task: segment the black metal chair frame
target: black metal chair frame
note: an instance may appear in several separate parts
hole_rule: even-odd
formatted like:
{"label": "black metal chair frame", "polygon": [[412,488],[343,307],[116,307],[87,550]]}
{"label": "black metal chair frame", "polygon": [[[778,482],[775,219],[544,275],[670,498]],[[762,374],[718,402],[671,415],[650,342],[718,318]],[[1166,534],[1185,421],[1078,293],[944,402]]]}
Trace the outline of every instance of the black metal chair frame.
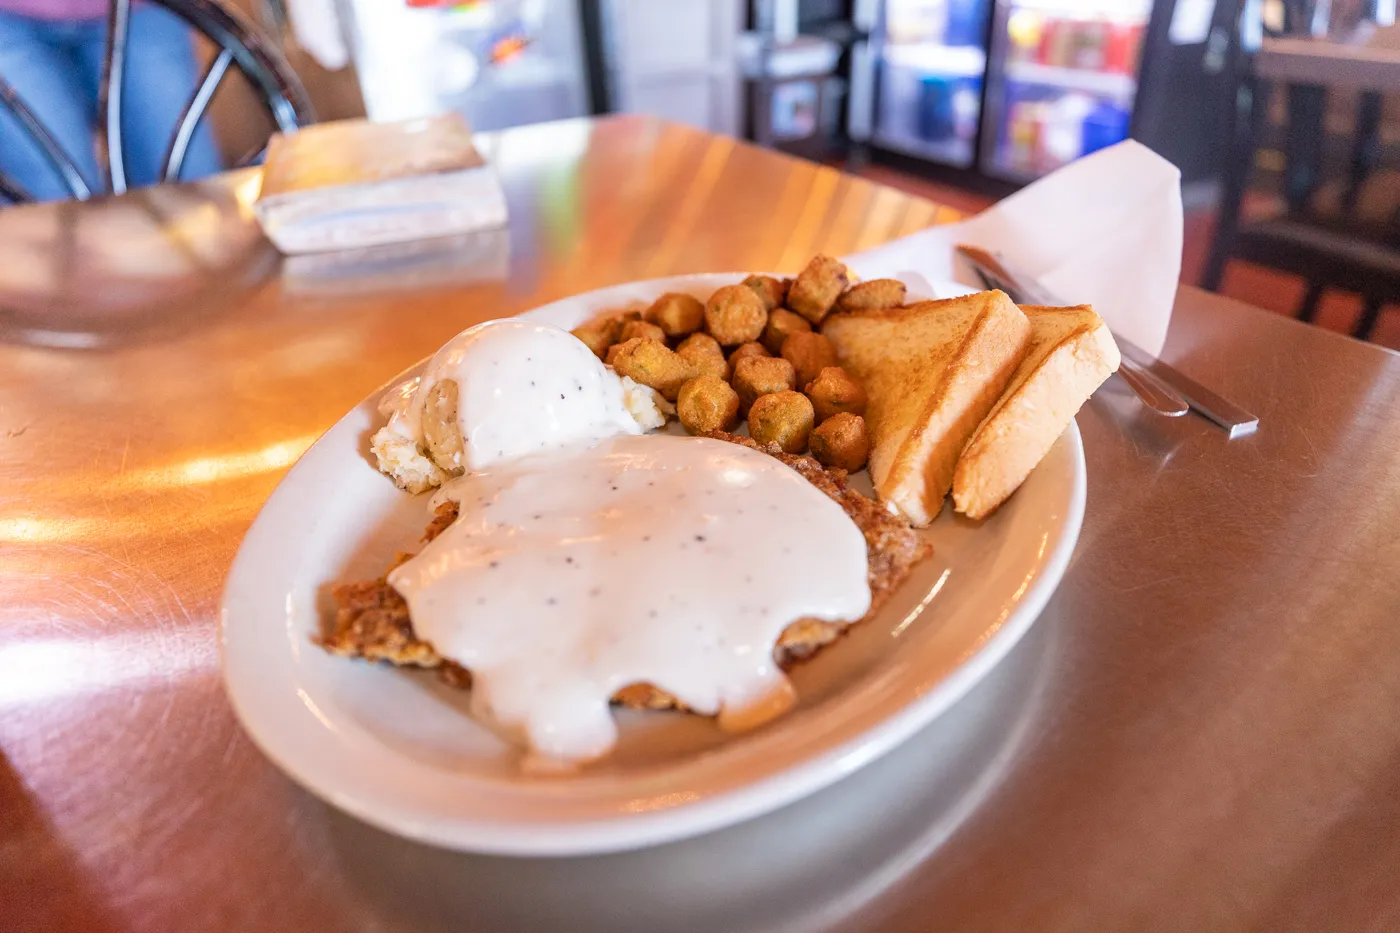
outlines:
{"label": "black metal chair frame", "polygon": [[1256,148],[1266,115],[1265,96],[1270,87],[1254,73],[1249,28],[1263,28],[1246,20],[1258,10],[1252,0],[1231,0],[1232,36],[1228,64],[1236,94],[1226,105],[1227,160],[1216,231],[1201,283],[1208,290],[1219,291],[1229,259],[1241,259],[1302,276],[1308,283],[1296,316],[1305,321],[1312,321],[1323,293],[1329,287],[1361,293],[1364,309],[1353,329],[1353,336],[1369,338],[1385,303],[1400,302],[1400,227],[1368,232],[1345,220],[1357,205],[1361,187],[1379,165],[1382,101],[1379,92],[1363,91],[1360,95],[1353,141],[1340,198],[1341,220],[1316,217],[1310,206],[1322,180],[1323,143],[1327,88],[1317,85],[1290,84],[1287,89],[1289,120],[1284,143],[1287,155],[1282,185],[1287,211],[1283,217],[1260,223],[1241,223],[1242,204],[1250,183]]}
{"label": "black metal chair frame", "polygon": [[[291,132],[316,119],[305,91],[275,44],[268,41],[238,13],[215,0],[152,0],[180,17],[220,48],[185,106],[169,143],[160,181],[178,181],[191,142],[213,96],[231,66],[237,66],[261,96],[278,131]],[[98,98],[98,117],[95,136],[102,192],[123,193],[128,187],[122,132],[122,107],[132,0],[112,0],[108,15],[108,34]],[[76,166],[9,83],[0,74],[0,104],[12,114],[35,143],[74,199],[87,199],[95,193]],[[0,172],[0,196],[15,203],[32,200],[20,186]],[[249,164],[259,158],[265,146],[252,150],[236,162],[234,168]]]}

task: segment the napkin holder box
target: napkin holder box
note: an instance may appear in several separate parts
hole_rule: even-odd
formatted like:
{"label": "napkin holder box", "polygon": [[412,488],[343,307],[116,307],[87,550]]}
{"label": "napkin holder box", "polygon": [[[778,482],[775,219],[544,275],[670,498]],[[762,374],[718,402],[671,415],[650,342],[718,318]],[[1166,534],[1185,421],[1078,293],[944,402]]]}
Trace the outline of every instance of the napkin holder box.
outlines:
{"label": "napkin holder box", "polygon": [[509,232],[504,228],[497,228],[424,240],[387,244],[329,252],[288,256],[282,268],[283,287],[291,294],[322,297],[352,297],[411,290],[457,288],[480,283],[505,280],[509,274],[510,255]]}
{"label": "napkin holder box", "polygon": [[394,124],[375,124],[361,119],[323,124],[274,137],[269,147],[260,194],[252,207],[266,235],[282,253],[289,255],[371,247],[422,239],[446,237],[503,227],[507,220],[506,201],[497,178],[473,145],[470,130],[458,115],[445,116]]}

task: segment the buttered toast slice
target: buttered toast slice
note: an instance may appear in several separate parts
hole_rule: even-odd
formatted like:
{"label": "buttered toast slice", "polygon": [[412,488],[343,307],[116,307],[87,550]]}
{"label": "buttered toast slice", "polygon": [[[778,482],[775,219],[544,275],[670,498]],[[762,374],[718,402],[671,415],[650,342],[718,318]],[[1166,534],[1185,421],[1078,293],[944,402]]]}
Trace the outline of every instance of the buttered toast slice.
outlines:
{"label": "buttered toast slice", "polygon": [[1084,402],[1120,364],[1120,353],[1104,321],[1088,306],[1058,308],[1025,306],[1021,307],[1031,324],[1031,348],[1014,374],[1004,395],[975,433],[957,463],[953,481],[953,499],[956,510],[978,520],[990,514],[1016,490],[1067,427]]}
{"label": "buttered toast slice", "polygon": [[955,465],[963,447],[999,399],[1026,352],[1031,328],[1023,312],[1000,290],[952,299],[922,302],[902,308],[844,312],[830,315],[821,330],[834,344],[841,363],[865,388],[869,401],[865,417],[872,441],[869,469],[878,497],[917,526],[926,525],[937,515],[952,484]]}

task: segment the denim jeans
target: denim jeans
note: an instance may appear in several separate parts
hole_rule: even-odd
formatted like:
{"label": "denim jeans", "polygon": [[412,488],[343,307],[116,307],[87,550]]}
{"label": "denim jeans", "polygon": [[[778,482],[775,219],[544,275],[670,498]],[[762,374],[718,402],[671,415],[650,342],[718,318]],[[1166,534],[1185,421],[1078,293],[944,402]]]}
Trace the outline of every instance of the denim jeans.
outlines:
{"label": "denim jeans", "polygon": [[[107,32],[105,20],[54,21],[0,12],[0,76],[4,77],[57,142],[95,191],[100,185],[92,130],[98,120],[97,97]],[[200,79],[190,29],[178,16],[148,3],[132,8],[123,104],[123,143],[129,186],[149,185],[157,182],[183,107]],[[0,170],[37,200],[52,200],[69,196],[59,176],[5,108],[0,105]],[[220,158],[206,118],[189,146],[181,178],[192,179],[220,170]]]}

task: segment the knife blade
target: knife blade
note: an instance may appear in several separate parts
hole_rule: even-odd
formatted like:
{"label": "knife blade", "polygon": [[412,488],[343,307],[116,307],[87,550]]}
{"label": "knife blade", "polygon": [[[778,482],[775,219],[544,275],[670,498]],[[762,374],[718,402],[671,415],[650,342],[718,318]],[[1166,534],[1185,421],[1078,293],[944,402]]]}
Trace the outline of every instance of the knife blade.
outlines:
{"label": "knife blade", "polygon": [[[1129,340],[1111,331],[1123,359],[1119,374],[1148,406],[1168,416],[1179,416],[1190,408],[1225,429],[1231,439],[1254,433],[1258,427],[1258,418],[1172,368]],[[1019,304],[1062,306],[1070,304],[1046,288],[1033,277],[1014,268],[1000,255],[978,247],[962,244],[955,247],[955,251],[969,262],[988,287],[1000,288]]]}

